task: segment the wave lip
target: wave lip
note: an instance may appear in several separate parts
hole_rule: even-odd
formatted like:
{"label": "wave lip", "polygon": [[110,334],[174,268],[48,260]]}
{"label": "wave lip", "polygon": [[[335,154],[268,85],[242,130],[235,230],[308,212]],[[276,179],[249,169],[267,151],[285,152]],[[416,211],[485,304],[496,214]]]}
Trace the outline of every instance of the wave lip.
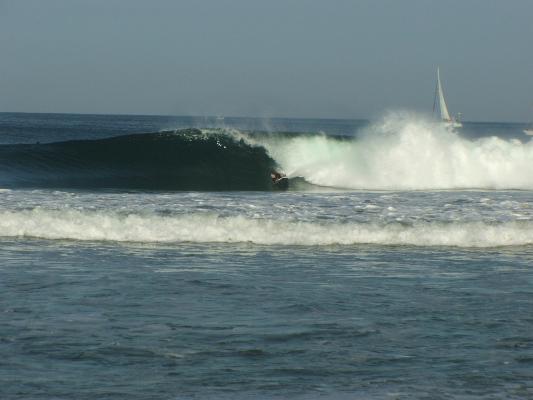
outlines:
{"label": "wave lip", "polygon": [[207,243],[227,243],[246,242],[263,245],[302,245],[306,246],[371,244],[390,245],[479,247],[522,246],[533,244],[533,220],[495,223],[479,222],[419,222],[408,225],[397,223],[333,223],[293,221],[252,218],[241,216],[224,217],[219,215],[202,213],[168,216],[153,214],[123,214],[115,212],[67,210],[48,210],[37,208],[32,210],[6,211],[0,213],[0,237],[23,237],[56,240],[106,241],[153,243],[177,243],[184,242]]}

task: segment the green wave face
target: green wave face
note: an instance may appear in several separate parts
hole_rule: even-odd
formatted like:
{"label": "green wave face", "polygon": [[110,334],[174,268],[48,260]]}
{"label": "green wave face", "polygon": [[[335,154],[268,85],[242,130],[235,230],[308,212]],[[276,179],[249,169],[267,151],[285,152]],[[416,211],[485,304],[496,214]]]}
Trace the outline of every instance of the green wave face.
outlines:
{"label": "green wave face", "polygon": [[186,129],[173,132],[165,132],[122,136],[98,140],[86,140],[27,145],[0,145],[0,187],[47,187],[88,189],[107,188],[161,190],[274,190],[270,175],[276,164],[263,147],[249,144],[221,132],[208,134],[196,129]]}

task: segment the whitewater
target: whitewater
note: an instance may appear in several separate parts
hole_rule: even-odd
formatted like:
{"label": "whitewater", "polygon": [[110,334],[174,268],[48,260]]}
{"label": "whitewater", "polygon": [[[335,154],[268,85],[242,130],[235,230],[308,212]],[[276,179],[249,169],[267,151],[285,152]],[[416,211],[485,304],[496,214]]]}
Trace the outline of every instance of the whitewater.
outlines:
{"label": "whitewater", "polygon": [[[463,195],[458,203],[456,193],[445,193],[435,196],[382,195],[369,193],[364,195],[342,194],[317,195],[293,196],[281,200],[265,194],[262,198],[231,195],[221,196],[198,194],[189,198],[182,196],[166,196],[159,199],[153,198],[149,207],[129,202],[129,211],[118,205],[125,197],[103,194],[97,197],[85,194],[69,194],[70,205],[51,209],[41,206],[19,207],[25,201],[17,195],[10,200],[19,206],[0,213],[0,236],[9,237],[95,241],[154,243],[249,243],[277,246],[355,245],[362,244],[430,246],[484,247],[533,245],[533,203],[524,196],[509,203],[509,195],[478,193]],[[174,200],[178,202],[179,212],[170,203]],[[326,213],[320,207],[337,208]],[[68,194],[58,192],[54,197],[61,197]],[[99,202],[105,202],[105,206],[94,206]],[[28,198],[37,193],[24,193]],[[82,204],[93,203],[88,207]]]}
{"label": "whitewater", "polygon": [[290,177],[300,176],[316,185],[349,189],[388,190],[482,189],[533,189],[533,175],[530,170],[533,163],[533,140],[524,141],[493,136],[474,139],[462,137],[458,133],[422,116],[402,113],[385,116],[382,120],[360,130],[355,138],[341,140],[325,135],[286,137],[273,137],[268,140],[254,140],[250,142],[267,147],[269,153]]}

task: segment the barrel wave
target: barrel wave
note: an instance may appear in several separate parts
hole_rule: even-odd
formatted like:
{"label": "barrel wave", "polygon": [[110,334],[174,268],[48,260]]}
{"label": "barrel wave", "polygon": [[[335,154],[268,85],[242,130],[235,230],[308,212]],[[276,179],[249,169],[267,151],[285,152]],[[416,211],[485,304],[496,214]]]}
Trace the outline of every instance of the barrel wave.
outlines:
{"label": "barrel wave", "polygon": [[496,134],[479,138],[468,137],[467,132],[457,133],[420,116],[394,114],[345,136],[335,136],[324,133],[240,131],[232,128],[192,129],[120,136],[106,139],[69,141],[43,144],[0,145],[0,187],[38,187],[60,188],[230,191],[235,190],[275,190],[270,175],[273,170],[280,170],[290,178],[289,190],[316,190],[323,187],[351,190],[451,190],[473,189],[504,190],[510,189],[532,190],[533,140],[518,140]]}
{"label": "barrel wave", "polygon": [[36,187],[94,189],[116,188],[121,189],[171,190],[272,190],[270,174],[276,165],[263,147],[252,145],[229,135],[218,132],[203,132],[197,129],[185,129],[180,131],[129,135],[97,140],[80,140],[41,144],[0,145],[0,187]]}

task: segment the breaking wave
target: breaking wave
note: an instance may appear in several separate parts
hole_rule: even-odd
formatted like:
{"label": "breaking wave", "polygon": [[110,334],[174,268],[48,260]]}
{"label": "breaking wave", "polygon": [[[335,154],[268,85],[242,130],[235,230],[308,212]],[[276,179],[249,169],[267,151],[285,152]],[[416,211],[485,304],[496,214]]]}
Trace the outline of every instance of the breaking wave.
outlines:
{"label": "breaking wave", "polygon": [[533,221],[516,221],[495,223],[481,222],[420,222],[408,224],[402,223],[362,223],[306,222],[294,220],[281,220],[199,213],[170,216],[159,215],[152,213],[122,214],[118,212],[67,210],[48,210],[37,208],[31,210],[7,211],[0,212],[0,236],[93,241],[141,242],[146,243],[175,243],[186,242],[209,243],[225,243],[246,242],[264,245],[342,245],[368,244],[430,246],[486,247],[533,245]]}
{"label": "breaking wave", "polygon": [[84,140],[32,145],[24,144],[0,146],[0,187],[113,188],[163,190],[273,190],[270,174],[274,169],[281,169],[292,179],[288,189],[310,189],[310,185],[342,189],[383,190],[482,189],[533,189],[533,141],[525,142],[493,136],[479,139],[469,139],[421,117],[403,114],[389,116],[357,133],[356,137],[329,136],[325,134],[245,132],[229,129],[202,130],[188,129],[169,132],[130,135],[98,140]]}

